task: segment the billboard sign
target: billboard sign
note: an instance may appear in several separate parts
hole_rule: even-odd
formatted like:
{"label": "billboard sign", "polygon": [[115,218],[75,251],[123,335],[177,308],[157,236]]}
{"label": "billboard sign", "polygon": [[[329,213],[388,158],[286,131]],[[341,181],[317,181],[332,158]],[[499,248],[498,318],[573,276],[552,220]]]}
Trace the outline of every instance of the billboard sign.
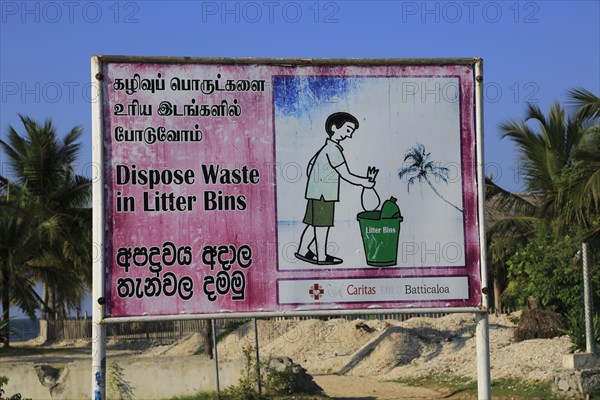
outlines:
{"label": "billboard sign", "polygon": [[97,158],[103,169],[102,193],[105,317],[169,316],[191,314],[294,312],[300,310],[329,310],[478,307],[481,303],[479,211],[482,204],[477,191],[483,182],[476,169],[478,160],[475,115],[475,60],[438,61],[434,60],[267,60],[99,57],[97,75],[101,96],[96,127]]}

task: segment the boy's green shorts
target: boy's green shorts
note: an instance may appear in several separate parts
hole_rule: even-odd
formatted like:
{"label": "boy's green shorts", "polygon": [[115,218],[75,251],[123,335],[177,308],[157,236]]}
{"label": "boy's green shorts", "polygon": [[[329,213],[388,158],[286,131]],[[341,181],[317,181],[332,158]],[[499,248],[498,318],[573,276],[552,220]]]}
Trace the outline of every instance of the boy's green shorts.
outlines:
{"label": "boy's green shorts", "polygon": [[319,227],[329,227],[334,225],[334,211],[335,201],[326,201],[322,198],[318,200],[314,199],[308,199],[307,209],[303,221],[305,224]]}

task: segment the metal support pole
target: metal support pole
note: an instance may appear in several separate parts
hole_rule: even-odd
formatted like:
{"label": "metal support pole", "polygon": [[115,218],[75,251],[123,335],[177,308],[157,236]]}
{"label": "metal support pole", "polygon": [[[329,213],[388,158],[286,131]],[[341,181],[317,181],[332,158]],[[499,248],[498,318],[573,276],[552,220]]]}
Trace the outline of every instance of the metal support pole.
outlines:
{"label": "metal support pole", "polygon": [[217,400],[219,400],[220,396],[220,391],[219,370],[218,355],[217,346],[216,333],[215,324],[215,320],[211,318],[211,329],[213,344],[213,348],[215,368],[215,376],[217,396]]}
{"label": "metal support pole", "polygon": [[592,308],[592,295],[591,280],[588,259],[588,243],[582,243],[582,255],[583,269],[584,301],[585,326],[586,346],[586,353],[592,353],[595,351],[594,344],[593,309]]}
{"label": "metal support pole", "polygon": [[259,347],[258,335],[257,320],[256,318],[253,318],[254,326],[255,341],[256,361],[257,382],[258,388],[258,392],[260,398],[262,391],[262,386],[260,368]]}
{"label": "metal support pole", "polygon": [[[93,278],[92,289],[92,332],[91,399],[98,400],[104,400],[106,393],[105,389],[106,377],[106,325],[102,322],[104,317],[105,292],[104,259],[104,231],[105,227],[104,220],[103,186],[104,182],[102,168],[92,178],[93,205],[92,209],[93,225],[93,246],[98,252],[92,261]],[[102,77],[100,60],[96,57],[91,58],[92,87],[98,86],[99,97],[92,103],[92,159],[95,166],[103,166],[103,122],[101,110],[102,98]]]}
{"label": "metal support pole", "polygon": [[488,312],[483,312],[476,314],[476,355],[477,359],[478,399],[481,400],[487,400],[491,399],[491,383],[490,368],[489,345]]}
{"label": "metal support pole", "polygon": [[106,350],[105,346],[106,332],[106,325],[101,323],[95,322],[96,318],[93,318],[94,322],[92,322],[92,399],[97,400],[105,400],[106,367]]}
{"label": "metal support pole", "polygon": [[491,399],[491,385],[489,339],[488,307],[489,307],[487,271],[487,257],[485,223],[485,177],[483,151],[483,59],[478,59],[475,63],[475,118],[477,157],[478,205],[478,215],[479,225],[481,289],[482,300],[481,301],[481,312],[476,314],[476,338],[477,360],[477,374],[478,400],[487,400]]}

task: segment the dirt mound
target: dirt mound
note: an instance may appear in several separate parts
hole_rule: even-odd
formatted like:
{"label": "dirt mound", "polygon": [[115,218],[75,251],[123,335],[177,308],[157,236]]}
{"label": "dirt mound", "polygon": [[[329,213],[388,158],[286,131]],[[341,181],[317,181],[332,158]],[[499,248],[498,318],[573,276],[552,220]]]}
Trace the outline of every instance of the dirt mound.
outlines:
{"label": "dirt mound", "polygon": [[[259,321],[258,327],[260,346],[260,352],[266,356],[270,354],[275,356],[284,355],[290,357],[312,372],[337,372],[347,364],[349,359],[367,343],[376,338],[384,328],[385,324],[380,321],[349,321],[342,319],[334,319],[327,321],[311,319],[302,321]],[[241,356],[244,347],[254,345],[254,333],[249,324],[243,326],[233,335],[229,336],[219,344],[219,356],[226,358],[236,358]],[[365,322],[369,327],[373,328],[372,332],[356,328],[357,322]]]}
{"label": "dirt mound", "polygon": [[[448,373],[476,379],[476,357],[475,320],[473,314],[451,314],[440,318],[413,318],[403,322],[392,320],[352,320],[338,319],[324,320],[314,319],[304,320],[258,320],[259,350],[262,358],[285,356],[300,364],[312,374],[329,374],[333,373],[374,378],[384,380],[435,373]],[[566,336],[552,339],[536,339],[515,343],[514,334],[516,316],[490,316],[490,343],[492,379],[512,376],[532,380],[551,380],[554,372],[562,368],[562,355],[568,353],[570,342]],[[255,343],[253,323],[247,323],[218,342],[218,351],[220,360],[242,358],[244,348],[253,348]],[[202,337],[198,334],[192,334],[169,346],[155,347],[144,354],[154,356],[179,356],[196,354],[202,347]]]}
{"label": "dirt mound", "polygon": [[515,330],[514,335],[516,341],[520,341],[539,338],[553,338],[562,335],[567,326],[566,318],[557,313],[549,310],[535,309],[525,311],[522,314],[517,327]]}
{"label": "dirt mound", "polygon": [[379,338],[368,345],[369,351],[367,355],[356,360],[356,366],[340,371],[343,373],[351,373],[352,375],[367,376],[378,375],[382,373],[387,373],[397,366],[407,364],[421,355],[422,350],[422,346],[419,339],[403,328],[395,327],[391,327],[384,332]]}
{"label": "dirt mound", "polygon": [[[545,381],[553,379],[554,373],[562,368],[562,355],[567,353],[571,343],[566,336],[559,337],[552,339],[534,339],[516,343],[513,337],[515,325],[512,321],[516,319],[505,316],[496,317],[490,316],[490,363],[492,380],[507,377],[515,377],[535,381]],[[424,350],[421,356],[415,359],[408,365],[399,366],[380,378],[391,379],[402,377],[426,375],[432,373],[443,373],[464,376],[476,380],[476,340],[474,336],[474,320],[466,320],[462,328],[457,324],[453,335],[432,338],[428,345],[429,351]],[[442,321],[439,326],[443,326],[447,321]]]}
{"label": "dirt mound", "polygon": [[160,356],[168,357],[187,356],[197,354],[202,349],[203,343],[203,337],[198,333],[192,333],[169,345],[163,345],[155,346],[142,354],[145,356],[153,357]]}

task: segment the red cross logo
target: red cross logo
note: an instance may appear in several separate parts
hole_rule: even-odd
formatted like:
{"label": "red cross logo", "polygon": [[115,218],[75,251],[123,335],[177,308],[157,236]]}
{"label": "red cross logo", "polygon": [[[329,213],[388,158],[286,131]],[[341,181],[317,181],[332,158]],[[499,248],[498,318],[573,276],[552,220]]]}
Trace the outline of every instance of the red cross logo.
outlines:
{"label": "red cross logo", "polygon": [[322,286],[317,283],[315,283],[310,287],[309,292],[310,296],[315,300],[319,300],[324,294],[324,290]]}

